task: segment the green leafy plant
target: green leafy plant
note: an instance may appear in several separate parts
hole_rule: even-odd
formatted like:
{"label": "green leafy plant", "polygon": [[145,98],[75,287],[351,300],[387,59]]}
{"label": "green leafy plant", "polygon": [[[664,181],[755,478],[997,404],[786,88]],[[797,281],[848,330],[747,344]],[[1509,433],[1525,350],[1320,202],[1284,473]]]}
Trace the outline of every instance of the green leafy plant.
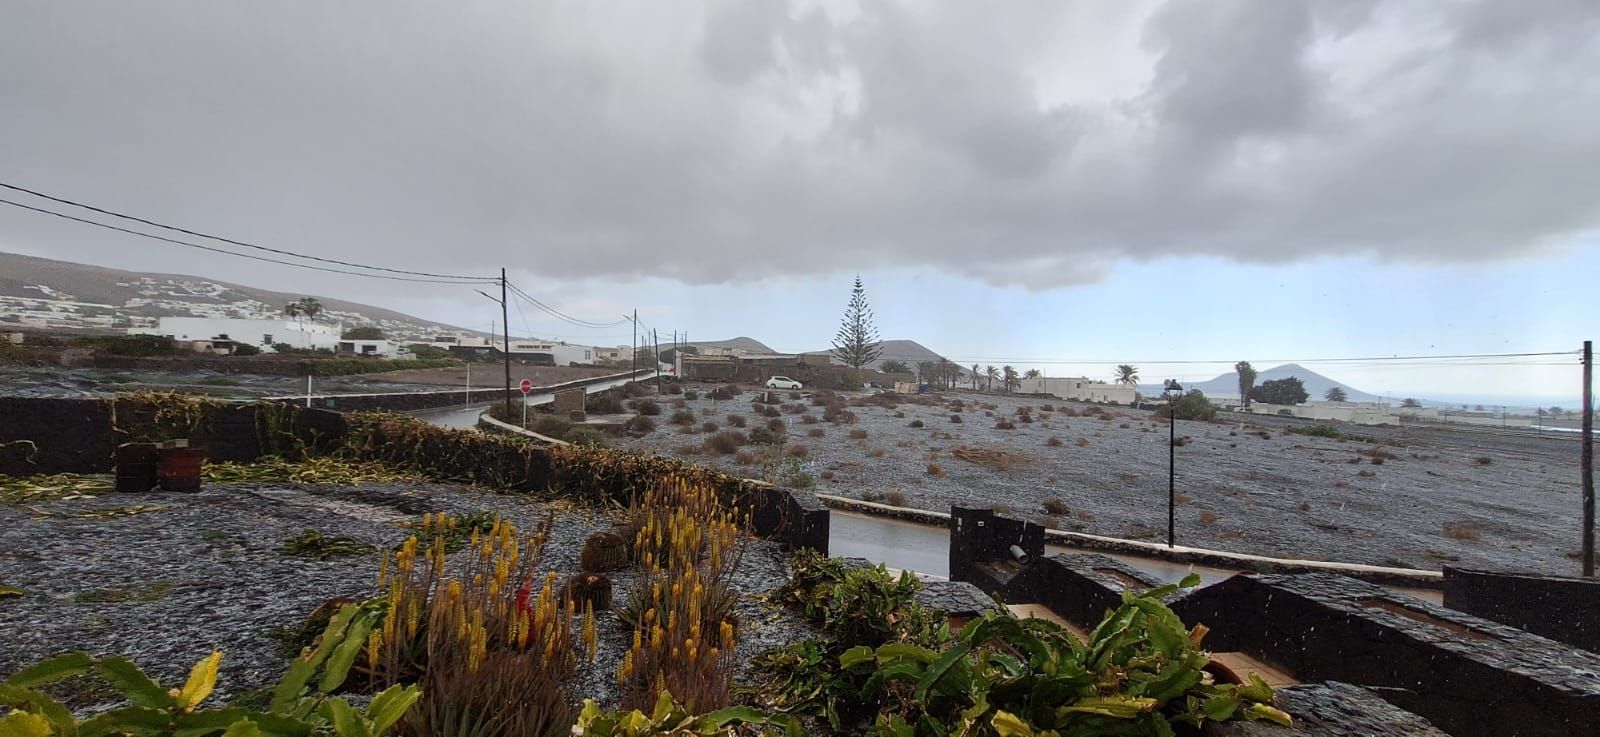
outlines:
{"label": "green leafy plant", "polygon": [[[991,613],[966,625],[952,644],[939,650],[904,642],[852,647],[840,656],[840,668],[865,679],[859,697],[880,707],[873,731],[883,737],[920,737],[955,733],[999,737],[1098,737],[1106,735],[1171,736],[1175,725],[1202,726],[1206,721],[1265,720],[1289,726],[1290,716],[1271,706],[1273,690],[1254,673],[1249,684],[1215,684],[1204,668],[1210,657],[1199,647],[1206,628],[1187,629],[1161,600],[1179,588],[1167,585],[1138,595],[1125,591],[1122,602],[1083,641],[1051,622]],[[1190,576],[1182,585],[1196,585],[1199,578]]]}
{"label": "green leafy plant", "polygon": [[290,556],[310,558],[324,561],[344,557],[365,556],[377,551],[374,545],[348,536],[332,535],[323,535],[318,530],[308,528],[298,535],[284,540],[279,549],[280,553]]}
{"label": "green leafy plant", "polygon": [[[0,684],[0,703],[13,710],[0,721],[0,735],[7,737],[107,737],[111,735],[138,735],[142,737],[202,737],[219,734],[229,737],[310,737],[314,734],[342,737],[381,737],[403,717],[420,695],[419,687],[396,685],[377,694],[365,709],[358,709],[342,698],[328,696],[343,683],[373,624],[369,611],[352,604],[335,615],[315,648],[307,648],[292,664],[265,711],[232,706],[212,709],[200,708],[215,688],[222,653],[218,651],[196,663],[182,688],[165,689],[128,660],[119,656],[96,658],[82,652],[66,653],[21,670]],[[130,704],[80,721],[65,706],[39,689],[45,685],[92,673],[116,688]]]}
{"label": "green leafy plant", "polygon": [[805,737],[805,731],[791,715],[767,715],[748,707],[731,707],[696,716],[675,700],[668,691],[662,690],[650,715],[638,710],[627,712],[604,712],[590,699],[586,699],[577,724],[585,737],[735,737],[737,724],[779,726],[787,737]]}

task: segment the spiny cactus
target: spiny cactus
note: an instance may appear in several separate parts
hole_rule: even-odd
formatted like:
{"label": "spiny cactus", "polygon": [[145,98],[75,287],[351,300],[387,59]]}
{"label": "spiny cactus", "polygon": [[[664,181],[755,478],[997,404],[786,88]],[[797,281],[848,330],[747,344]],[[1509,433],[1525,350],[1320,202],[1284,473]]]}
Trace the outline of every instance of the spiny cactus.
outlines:
{"label": "spiny cactus", "polygon": [[602,573],[622,568],[628,564],[631,546],[626,538],[615,532],[604,531],[595,533],[588,537],[581,551],[579,561],[583,571]]}
{"label": "spiny cactus", "polygon": [[593,572],[582,572],[570,579],[566,587],[566,595],[577,608],[592,608],[592,610],[603,610],[610,608],[612,595],[612,584],[609,578],[602,574]]}

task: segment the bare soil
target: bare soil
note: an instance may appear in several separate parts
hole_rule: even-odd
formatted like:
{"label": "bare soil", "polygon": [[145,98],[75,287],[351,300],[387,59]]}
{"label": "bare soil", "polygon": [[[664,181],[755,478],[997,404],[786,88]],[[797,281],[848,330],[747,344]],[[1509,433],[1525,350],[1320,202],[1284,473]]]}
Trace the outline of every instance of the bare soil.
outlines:
{"label": "bare soil", "polygon": [[[1575,574],[1580,533],[1579,447],[1572,436],[1429,427],[1377,428],[1335,424],[1343,439],[1290,434],[1287,429],[1317,424],[1288,418],[1223,414],[1214,422],[1178,421],[1176,456],[1176,538],[1181,544],[1284,557],[1435,569],[1447,564]],[[745,433],[770,421],[752,412],[753,391],[716,403],[702,396],[686,402],[696,421],[684,427],[662,422],[658,431],[624,442],[631,447],[671,454],[751,477],[813,485],[819,492],[943,511],[954,505],[1001,508],[1059,529],[1135,539],[1164,541],[1167,521],[1169,426],[1146,410],[1107,406],[1103,416],[1087,416],[1092,405],[1034,398],[950,393],[967,404],[958,414],[946,403],[853,406],[854,424],[821,422],[822,409],[799,397],[815,424],[794,413],[783,413],[788,446],[805,445],[804,452],[745,446],[743,456],[709,454],[700,448],[708,433],[696,432],[707,419],[729,429],[731,414],[746,417]],[[1033,422],[1021,422],[1016,412],[1026,406]],[[850,438],[852,430],[866,430],[865,438]],[[1015,429],[996,428],[1003,418]]]}

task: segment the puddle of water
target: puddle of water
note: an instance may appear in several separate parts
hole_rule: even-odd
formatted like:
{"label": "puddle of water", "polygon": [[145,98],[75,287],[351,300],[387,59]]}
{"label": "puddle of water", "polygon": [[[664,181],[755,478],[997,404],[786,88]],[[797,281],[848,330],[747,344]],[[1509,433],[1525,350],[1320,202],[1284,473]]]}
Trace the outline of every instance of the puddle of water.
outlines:
{"label": "puddle of water", "polygon": [[915,524],[832,509],[830,517],[829,553],[835,557],[857,557],[898,569],[938,576],[948,576],[948,532],[943,528]]}

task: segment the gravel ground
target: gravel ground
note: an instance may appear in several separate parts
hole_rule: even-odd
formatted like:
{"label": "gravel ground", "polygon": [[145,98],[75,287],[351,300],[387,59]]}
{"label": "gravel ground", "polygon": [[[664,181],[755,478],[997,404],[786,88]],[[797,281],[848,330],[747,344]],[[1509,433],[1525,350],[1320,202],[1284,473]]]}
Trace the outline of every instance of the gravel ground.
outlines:
{"label": "gravel ground", "polygon": [[[191,664],[215,648],[225,651],[218,693],[223,698],[277,682],[286,665],[275,653],[274,626],[298,626],[312,609],[332,596],[370,596],[375,586],[375,556],[319,561],[281,555],[280,543],[308,528],[359,539],[388,550],[409,535],[397,525],[428,511],[495,511],[529,530],[549,511],[560,513],[539,569],[574,574],[583,539],[614,522],[607,513],[561,503],[547,504],[450,484],[373,484],[350,487],[284,484],[214,484],[197,494],[110,495],[25,508],[0,506],[0,583],[24,589],[23,597],[0,599],[0,678],[45,657],[69,650],[125,654],[164,683],[180,683]],[[742,640],[738,653],[742,672],[757,651],[813,635],[810,625],[760,596],[788,579],[786,556],[775,543],[753,540],[736,577]],[[610,704],[615,701],[614,670],[632,634],[612,616],[600,618],[601,650],[595,663],[582,662],[574,680],[574,696]],[[78,694],[73,705],[88,710],[109,705],[104,691]],[[612,575],[618,601],[638,582],[636,571]]]}
{"label": "gravel ground", "polygon": [[[1375,465],[1367,454],[1375,444],[1288,434],[1287,427],[1313,424],[1289,418],[1223,415],[1214,423],[1179,421],[1178,434],[1187,439],[1177,450],[1177,538],[1184,544],[1275,556],[1437,569],[1443,563],[1573,574],[1579,537],[1578,443],[1571,437],[1509,436],[1464,429],[1340,427],[1345,432],[1373,436],[1392,456]],[[801,415],[784,413],[790,445],[805,445],[805,458],[742,464],[732,456],[716,456],[701,450],[708,433],[685,434],[669,421],[672,397],[665,397],[658,431],[623,442],[630,447],[681,456],[750,477],[776,479],[802,471],[816,480],[816,491],[848,497],[903,495],[905,506],[944,511],[953,505],[1002,506],[1060,529],[1144,540],[1164,539],[1169,426],[1148,411],[1109,406],[1110,420],[1040,411],[1045,403],[1083,413],[1090,404],[957,392],[944,397],[967,401],[962,423],[952,423],[947,405],[854,406],[855,424],[803,424]],[[751,428],[768,421],[752,413],[753,391],[714,404],[702,389],[701,398],[686,402],[697,418],[731,428],[730,415],[745,415]],[[951,451],[966,446],[1021,454],[1008,469],[959,460]],[[1031,406],[1034,422],[997,430],[996,421]],[[808,415],[820,416],[822,409],[799,397]],[[1049,500],[1059,500],[1069,511],[1046,512]],[[993,417],[973,402],[994,404]],[[850,439],[851,430],[866,431],[865,439]],[[805,436],[820,427],[823,437]]]}

